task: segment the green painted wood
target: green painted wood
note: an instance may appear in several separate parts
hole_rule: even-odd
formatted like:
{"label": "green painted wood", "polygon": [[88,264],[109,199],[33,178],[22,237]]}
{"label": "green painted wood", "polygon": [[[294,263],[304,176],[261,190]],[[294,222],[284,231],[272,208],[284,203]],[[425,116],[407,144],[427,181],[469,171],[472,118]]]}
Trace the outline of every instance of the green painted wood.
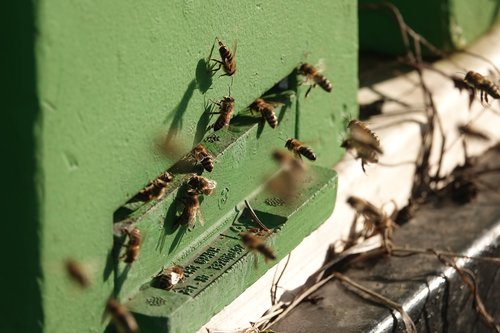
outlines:
{"label": "green painted wood", "polygon": [[[349,0],[313,5],[298,0],[265,2],[255,1],[214,2],[176,1],[167,3],[157,0],[140,3],[131,0],[106,2],[94,0],[84,1],[42,0],[33,5],[24,0],[11,5],[3,12],[14,18],[19,43],[5,52],[15,65],[4,83],[13,112],[9,112],[11,130],[4,132],[18,139],[19,146],[4,150],[18,162],[11,164],[9,188],[24,188],[9,199],[11,214],[9,221],[23,220],[23,224],[9,223],[6,232],[23,236],[23,248],[12,262],[23,264],[22,277],[11,281],[21,292],[12,303],[17,314],[7,319],[2,325],[17,325],[16,331],[36,332],[37,327],[46,332],[102,331],[107,323],[101,319],[106,299],[117,289],[117,281],[110,272],[109,254],[113,243],[113,213],[152,179],[175,163],[153,149],[156,137],[177,131],[181,140],[187,142],[186,151],[209,134],[203,131],[211,121],[203,113],[208,99],[216,100],[228,94],[229,78],[216,76],[211,79],[204,73],[203,64],[217,35],[230,46],[236,40],[238,44],[236,58],[238,69],[230,92],[236,101],[236,113],[242,112],[251,102],[293,71],[301,61],[316,63],[321,57],[327,64],[326,74],[335,86],[331,95],[316,87],[306,101],[303,97],[306,87],[300,87],[290,110],[285,111],[282,125],[274,131],[256,123],[232,138],[240,141],[219,157],[213,176],[221,189],[230,188],[227,204],[219,209],[220,192],[204,201],[202,207],[207,216],[207,225],[186,235],[172,254],[168,255],[169,237],[158,259],[156,245],[164,230],[157,225],[147,226],[143,252],[136,266],[146,268],[144,274],[133,266],[120,289],[119,298],[126,299],[136,294],[154,265],[189,252],[185,246],[208,243],[218,230],[220,217],[234,212],[234,205],[258,189],[265,174],[273,167],[268,152],[294,133],[317,149],[318,165],[329,167],[342,156],[338,144],[344,131],[341,126],[343,118],[356,113],[357,61],[356,4]],[[89,269],[93,284],[88,290],[81,291],[68,280],[62,266],[68,257],[77,259]],[[18,248],[19,238],[5,241],[8,248]],[[220,146],[208,146],[217,154]],[[22,299],[30,299],[30,310]],[[256,171],[247,172],[244,165]]]}
{"label": "green painted wood", "polygon": [[[154,287],[154,282],[150,279],[141,287],[141,291],[130,300],[127,305],[134,313],[139,314],[139,325],[149,333],[151,327],[158,327],[157,332],[194,332],[256,280],[274,264],[274,262],[265,263],[262,257],[247,251],[239,239],[239,233],[255,226],[240,203],[237,210],[224,218],[225,230],[221,231],[214,240],[205,246],[193,251],[185,258],[168,262],[166,267],[175,263],[183,265],[188,273],[185,279],[178,284],[172,291],[165,291]],[[277,260],[283,258],[307,235],[319,226],[332,212],[332,205],[335,201],[337,180],[335,171],[315,166],[310,172],[304,189],[290,205],[272,204],[279,201],[265,190],[249,201],[259,217],[271,230],[272,234],[267,240],[267,244],[276,250]]]}
{"label": "green painted wood", "polygon": [[[426,0],[418,1],[396,0],[388,0],[398,8],[408,25],[443,51],[449,52],[463,48],[478,38],[500,19],[500,0],[479,0],[475,1],[463,0]],[[385,10],[376,11],[360,9],[359,16],[359,38],[361,51],[374,51],[387,54],[400,54],[404,51],[398,26],[393,17]],[[359,4],[372,3],[378,3],[381,1],[369,0],[360,0]]]}

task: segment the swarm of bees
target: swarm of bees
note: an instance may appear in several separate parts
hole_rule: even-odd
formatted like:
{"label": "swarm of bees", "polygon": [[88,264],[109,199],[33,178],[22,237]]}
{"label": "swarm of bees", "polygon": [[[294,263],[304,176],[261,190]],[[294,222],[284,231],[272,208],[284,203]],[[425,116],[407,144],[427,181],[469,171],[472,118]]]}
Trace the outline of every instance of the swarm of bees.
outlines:
{"label": "swarm of bees", "polygon": [[157,282],[158,287],[162,289],[168,290],[172,290],[180,281],[184,279],[184,270],[182,266],[174,265],[163,270],[156,276]]}
{"label": "swarm of bees", "polygon": [[378,163],[378,155],[383,153],[378,137],[362,122],[358,120],[351,120],[348,125],[348,137],[342,142],[341,147],[350,150],[356,150],[356,159],[360,158],[363,171],[365,172],[365,164],[370,163]]}
{"label": "swarm of bees", "polygon": [[139,332],[139,328],[135,319],[126,307],[118,302],[117,300],[111,298],[107,301],[106,308],[106,312],[111,316],[111,320],[115,327],[118,333],[135,333]]}

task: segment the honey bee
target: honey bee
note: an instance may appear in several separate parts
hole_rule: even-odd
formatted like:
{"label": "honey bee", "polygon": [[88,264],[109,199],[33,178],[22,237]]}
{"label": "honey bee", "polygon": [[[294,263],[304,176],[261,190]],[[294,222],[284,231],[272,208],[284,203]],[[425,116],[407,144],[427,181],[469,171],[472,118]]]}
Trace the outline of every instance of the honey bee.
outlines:
{"label": "honey bee", "polygon": [[262,116],[273,129],[277,127],[278,125],[278,120],[274,111],[274,106],[263,99],[262,98],[258,98],[249,107],[251,112],[253,113],[253,111],[260,112]]}
{"label": "honey bee", "polygon": [[369,202],[360,198],[351,195],[347,200],[347,203],[359,214],[364,217],[364,230],[366,239],[367,238],[379,233],[382,236],[383,246],[387,253],[392,253],[392,237],[394,230],[397,226],[394,222],[392,217],[390,217],[381,210]]}
{"label": "honey bee", "polygon": [[316,161],[316,156],[312,149],[306,146],[300,141],[296,139],[292,138],[291,138],[286,141],[285,146],[288,150],[293,151],[296,157],[301,158],[301,155],[312,161]]}
{"label": "honey bee", "polygon": [[106,310],[110,315],[113,323],[118,333],[137,333],[139,330],[136,320],[126,307],[114,299],[110,298],[106,305]]}
{"label": "honey bee", "polygon": [[213,180],[210,180],[204,177],[196,175],[194,175],[188,180],[187,185],[193,190],[200,194],[202,193],[206,195],[211,195],[216,187],[217,183]]}
{"label": "honey bee", "polygon": [[65,263],[66,270],[70,278],[77,283],[82,288],[87,288],[90,284],[90,280],[87,273],[82,266],[76,260],[72,259],[67,259]]}
{"label": "honey bee", "polygon": [[219,64],[219,66],[211,72],[216,72],[222,67],[225,73],[224,76],[231,76],[235,74],[236,70],[236,63],[234,59],[236,52],[236,43],[233,48],[235,52],[231,53],[230,49],[226,46],[216,37],[217,42],[219,47],[219,53],[222,61],[215,59],[209,59]]}
{"label": "honey bee", "polygon": [[360,158],[362,162],[362,168],[365,173],[365,164],[370,163],[378,163],[378,154],[382,154],[383,152],[380,146],[380,142],[377,136],[369,129],[368,129],[364,123],[358,120],[351,120],[348,125],[349,135],[347,139],[342,142],[341,147],[348,150],[353,149],[357,152],[356,158]]}
{"label": "honey bee", "polygon": [[178,219],[177,223],[181,225],[187,225],[189,230],[192,230],[195,224],[196,218],[197,216],[199,221],[202,226],[204,225],[204,221],[201,212],[200,208],[199,195],[198,191],[193,189],[189,189],[186,191],[186,195],[183,200],[184,207],[182,212]]}
{"label": "honey bee", "polygon": [[298,70],[298,74],[305,76],[307,80],[315,82],[310,86],[305,95],[306,99],[310,92],[316,85],[318,85],[327,92],[332,92],[332,85],[330,81],[324,76],[320,73],[318,69],[311,65],[306,63],[302,63]]}
{"label": "honey bee", "polygon": [[145,199],[145,201],[149,201],[154,199],[159,200],[163,197],[166,191],[166,188],[169,182],[173,181],[173,176],[167,171],[165,171],[157,178],[152,181],[142,189],[139,193],[140,197]]}
{"label": "honey bee", "polygon": [[211,172],[213,171],[214,165],[213,158],[203,144],[199,144],[193,148],[192,154],[196,161],[201,164],[206,171]]}
{"label": "honey bee", "polygon": [[214,131],[217,131],[224,127],[228,128],[234,109],[234,98],[230,96],[226,96],[218,102],[214,102],[219,108],[219,112],[213,112],[220,114],[213,126]]}
{"label": "honey bee", "polygon": [[273,250],[268,246],[265,243],[261,238],[249,232],[241,232],[240,235],[242,243],[246,246],[249,250],[258,252],[264,256],[266,262],[269,260],[275,260],[276,258]]}
{"label": "honey bee", "polygon": [[500,99],[500,88],[495,84],[491,81],[486,78],[482,75],[476,72],[472,71],[468,71],[465,76],[464,81],[470,86],[475,89],[480,91],[480,99],[481,103],[485,102],[488,103],[488,95],[495,99]]}
{"label": "honey bee", "polygon": [[302,160],[296,159],[292,157],[289,153],[283,150],[275,150],[272,154],[273,159],[280,164],[282,168],[286,170],[297,171],[302,172],[300,171],[305,171],[305,166]]}
{"label": "honey bee", "polygon": [[161,289],[170,290],[184,278],[184,268],[178,265],[174,265],[166,269],[164,269],[157,275],[158,285]]}
{"label": "honey bee", "polygon": [[124,229],[124,231],[128,236],[129,240],[126,246],[126,251],[122,256],[123,259],[124,257],[124,262],[129,264],[132,263],[137,260],[138,257],[140,252],[140,246],[142,239],[142,237],[139,229],[135,228],[131,231],[127,230],[129,229]]}

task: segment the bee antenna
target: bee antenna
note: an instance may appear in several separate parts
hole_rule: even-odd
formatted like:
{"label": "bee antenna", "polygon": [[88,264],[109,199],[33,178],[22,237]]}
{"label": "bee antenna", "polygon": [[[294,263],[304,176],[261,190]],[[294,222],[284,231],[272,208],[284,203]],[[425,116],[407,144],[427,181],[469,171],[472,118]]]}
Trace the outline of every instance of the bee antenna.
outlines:
{"label": "bee antenna", "polygon": [[229,95],[230,98],[231,96],[231,87],[232,86],[228,85]]}

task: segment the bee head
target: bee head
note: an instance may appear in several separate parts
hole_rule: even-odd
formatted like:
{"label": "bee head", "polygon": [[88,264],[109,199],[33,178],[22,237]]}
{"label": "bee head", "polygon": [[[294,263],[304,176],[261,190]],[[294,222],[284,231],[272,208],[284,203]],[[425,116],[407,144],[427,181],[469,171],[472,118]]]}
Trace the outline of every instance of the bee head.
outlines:
{"label": "bee head", "polygon": [[289,149],[293,148],[292,147],[292,144],[294,139],[292,138],[291,138],[287,140],[285,144],[285,147]]}
{"label": "bee head", "polygon": [[473,79],[475,73],[472,71],[468,71],[465,76],[464,80],[466,83],[470,83],[474,80]]}

